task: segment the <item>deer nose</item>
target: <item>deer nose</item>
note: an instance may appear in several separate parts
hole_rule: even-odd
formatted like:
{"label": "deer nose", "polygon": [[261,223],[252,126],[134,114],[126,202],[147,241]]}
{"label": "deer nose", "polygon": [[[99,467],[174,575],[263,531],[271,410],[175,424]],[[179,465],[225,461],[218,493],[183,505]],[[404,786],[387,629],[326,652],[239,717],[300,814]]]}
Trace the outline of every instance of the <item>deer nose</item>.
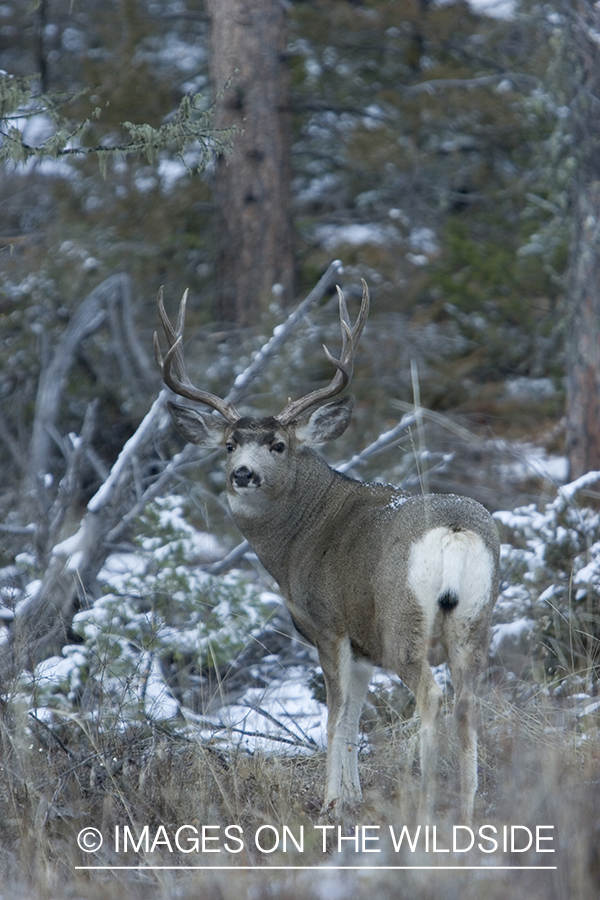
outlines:
{"label": "deer nose", "polygon": [[253,471],[248,466],[242,465],[235,469],[232,475],[232,480],[237,487],[247,487],[251,480],[255,480]]}

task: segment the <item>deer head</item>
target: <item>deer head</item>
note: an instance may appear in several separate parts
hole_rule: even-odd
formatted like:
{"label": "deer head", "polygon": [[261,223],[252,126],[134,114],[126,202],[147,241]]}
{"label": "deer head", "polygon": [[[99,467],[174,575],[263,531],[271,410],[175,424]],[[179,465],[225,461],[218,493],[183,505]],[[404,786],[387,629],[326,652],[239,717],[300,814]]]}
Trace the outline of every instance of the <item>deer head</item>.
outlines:
{"label": "deer head", "polygon": [[281,494],[296,480],[296,458],[298,449],[304,446],[315,446],[333,440],[342,434],[350,421],[354,397],[331,400],[346,388],[352,378],[355,352],[366,321],[369,309],[369,291],[364,280],[361,306],[356,322],[352,328],[343,292],[337,287],[342,338],[341,358],[336,359],[324,345],[325,354],[336,370],[330,384],[288,404],[277,416],[257,417],[241,416],[230,401],[194,387],[186,374],[182,346],[187,290],[182,297],[176,328],[171,325],[164,308],[162,288],[158,296],[158,311],[170,348],[163,360],[157,335],[154,336],[155,355],[165,383],[177,394],[213,408],[220,416],[210,415],[189,407],[169,402],[168,407],[176,428],[187,441],[206,448],[224,448],[227,454],[226,477],[230,501],[241,500],[259,507]]}

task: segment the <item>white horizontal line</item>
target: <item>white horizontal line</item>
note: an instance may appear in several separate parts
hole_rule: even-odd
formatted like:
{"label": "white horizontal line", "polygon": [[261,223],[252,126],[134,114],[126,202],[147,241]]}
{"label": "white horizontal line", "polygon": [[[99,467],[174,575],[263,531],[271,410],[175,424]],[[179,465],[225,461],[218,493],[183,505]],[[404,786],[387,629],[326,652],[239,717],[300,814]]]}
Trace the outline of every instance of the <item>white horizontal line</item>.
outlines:
{"label": "white horizontal line", "polygon": [[263,871],[296,870],[311,870],[323,872],[342,870],[364,871],[383,870],[479,870],[483,871],[502,870],[514,871],[521,870],[556,870],[558,866],[505,866],[501,865],[459,866],[446,865],[426,866],[413,865],[399,866],[272,866],[265,865],[205,866],[184,865],[180,866],[148,866],[144,865],[130,866],[100,866],[75,866],[75,870],[192,870],[225,871],[258,870]]}

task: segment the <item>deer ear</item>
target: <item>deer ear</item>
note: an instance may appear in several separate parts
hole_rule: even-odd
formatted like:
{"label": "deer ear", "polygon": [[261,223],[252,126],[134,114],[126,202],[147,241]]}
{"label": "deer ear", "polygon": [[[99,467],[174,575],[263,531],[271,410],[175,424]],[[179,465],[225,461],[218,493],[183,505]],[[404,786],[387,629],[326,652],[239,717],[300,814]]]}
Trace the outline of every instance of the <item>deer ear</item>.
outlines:
{"label": "deer ear", "polygon": [[316,409],[307,420],[298,422],[295,431],[297,440],[302,444],[313,445],[321,444],[339,437],[345,430],[349,424],[354,403],[354,396],[349,396],[342,399],[336,400]]}
{"label": "deer ear", "polygon": [[227,424],[210,414],[201,413],[193,409],[168,402],[167,405],[174,424],[176,428],[186,441],[208,449],[222,446]]}

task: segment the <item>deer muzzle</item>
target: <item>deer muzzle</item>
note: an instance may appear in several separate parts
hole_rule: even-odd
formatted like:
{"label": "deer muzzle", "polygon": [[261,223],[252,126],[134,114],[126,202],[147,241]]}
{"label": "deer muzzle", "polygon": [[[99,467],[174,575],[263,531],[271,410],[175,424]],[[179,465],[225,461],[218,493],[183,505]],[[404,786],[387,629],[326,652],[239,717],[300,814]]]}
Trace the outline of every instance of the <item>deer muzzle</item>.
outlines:
{"label": "deer muzzle", "polygon": [[251,486],[255,487],[259,487],[261,482],[260,476],[247,466],[245,465],[240,465],[231,473],[231,480],[233,485],[238,488],[246,488]]}

